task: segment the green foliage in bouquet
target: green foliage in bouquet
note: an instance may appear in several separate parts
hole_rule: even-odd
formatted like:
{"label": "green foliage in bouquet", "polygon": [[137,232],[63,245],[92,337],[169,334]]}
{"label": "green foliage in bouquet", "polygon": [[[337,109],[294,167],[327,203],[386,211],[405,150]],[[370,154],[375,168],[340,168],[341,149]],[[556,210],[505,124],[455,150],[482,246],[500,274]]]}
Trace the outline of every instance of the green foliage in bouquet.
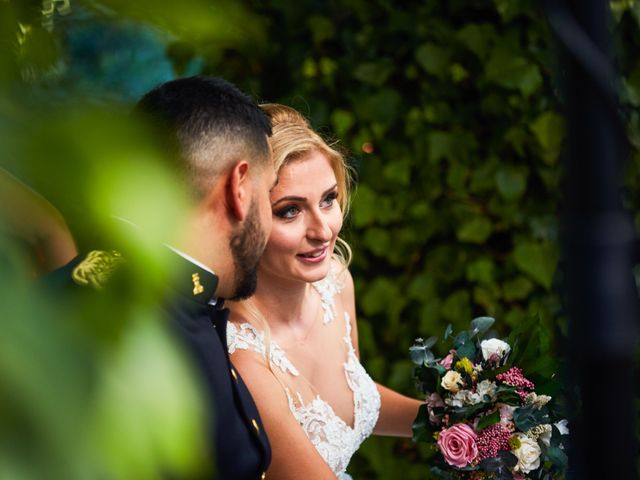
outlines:
{"label": "green foliage in bouquet", "polygon": [[[447,326],[442,338],[448,347],[443,357],[433,351],[438,338],[418,339],[408,352],[415,367],[414,374],[417,388],[426,398],[414,423],[414,441],[431,445],[437,453],[432,472],[437,477],[448,479],[469,479],[488,478],[504,480],[519,479],[546,479],[563,478],[567,467],[565,448],[566,420],[562,420],[562,401],[541,392],[553,391],[560,395],[559,383],[553,379],[555,372],[548,371],[548,348],[537,333],[540,319],[532,317],[521,325],[522,332],[513,331],[506,342],[488,333],[495,322],[492,317],[478,317],[471,322],[470,328],[454,335],[451,325]],[[544,387],[536,390],[536,384],[530,379],[542,380]],[[526,347],[519,342],[520,338],[526,338]],[[518,335],[526,331],[528,335],[524,337]]]}

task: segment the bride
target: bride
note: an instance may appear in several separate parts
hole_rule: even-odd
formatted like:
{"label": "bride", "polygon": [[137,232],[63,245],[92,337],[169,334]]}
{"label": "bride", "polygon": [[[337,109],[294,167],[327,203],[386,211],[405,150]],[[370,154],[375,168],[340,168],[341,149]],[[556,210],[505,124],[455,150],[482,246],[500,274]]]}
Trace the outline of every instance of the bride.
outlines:
{"label": "bride", "polygon": [[[272,461],[266,476],[279,479],[324,478],[350,479],[346,469],[352,455],[370,434],[411,437],[411,426],[421,402],[401,395],[373,381],[360,363],[353,282],[347,266],[350,256],[349,246],[338,237],[349,202],[349,172],[342,155],[323,141],[310,127],[302,115],[287,106],[270,104],[262,106],[273,118],[273,135],[270,140],[279,181],[270,193],[274,226],[259,266],[257,291],[251,299],[230,304],[231,314],[227,335],[231,359],[254,398],[272,447]],[[232,376],[238,377],[232,366]]]}

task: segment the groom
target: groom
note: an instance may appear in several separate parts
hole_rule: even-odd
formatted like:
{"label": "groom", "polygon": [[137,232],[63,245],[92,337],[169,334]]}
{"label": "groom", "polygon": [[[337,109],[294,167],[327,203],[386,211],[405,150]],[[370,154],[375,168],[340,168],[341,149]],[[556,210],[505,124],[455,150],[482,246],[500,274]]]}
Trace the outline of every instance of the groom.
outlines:
{"label": "groom", "polygon": [[[223,298],[243,298],[251,295],[255,288],[257,263],[264,249],[271,227],[269,192],[276,180],[268,143],[271,132],[271,121],[250,98],[225,81],[215,78],[198,76],[166,82],[147,93],[134,108],[134,116],[148,121],[167,144],[173,170],[192,202],[184,213],[179,237],[167,241],[167,255],[176,268],[160,294],[158,301],[192,360],[206,396],[208,442],[220,479],[263,479],[271,457],[270,447],[255,405],[240,376],[230,363],[226,343],[227,309],[222,308]],[[127,257],[127,252],[94,251],[79,258],[52,274],[53,283],[73,285],[76,290],[90,291],[94,285],[115,283],[116,273],[105,280],[105,272],[115,269],[135,268],[135,259]]]}

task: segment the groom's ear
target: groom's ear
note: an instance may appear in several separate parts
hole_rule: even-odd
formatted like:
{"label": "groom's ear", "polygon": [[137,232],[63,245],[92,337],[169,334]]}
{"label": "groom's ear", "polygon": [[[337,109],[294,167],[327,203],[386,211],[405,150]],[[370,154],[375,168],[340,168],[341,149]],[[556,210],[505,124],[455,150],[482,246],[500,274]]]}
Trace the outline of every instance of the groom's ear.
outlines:
{"label": "groom's ear", "polygon": [[248,213],[250,207],[252,195],[252,183],[250,177],[250,164],[243,160],[233,165],[227,176],[225,188],[225,201],[229,215],[239,222],[243,221]]}

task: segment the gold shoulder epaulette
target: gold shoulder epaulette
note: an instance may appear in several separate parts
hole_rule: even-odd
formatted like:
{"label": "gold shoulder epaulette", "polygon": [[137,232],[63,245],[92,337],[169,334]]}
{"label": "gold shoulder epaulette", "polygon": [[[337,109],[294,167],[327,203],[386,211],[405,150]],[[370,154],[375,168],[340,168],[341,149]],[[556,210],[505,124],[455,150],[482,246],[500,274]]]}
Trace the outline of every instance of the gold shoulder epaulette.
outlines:
{"label": "gold shoulder epaulette", "polygon": [[73,269],[72,278],[77,284],[84,286],[91,286],[97,289],[101,289],[117,269],[119,265],[123,263],[124,259],[120,253],[116,251],[109,252],[105,251],[93,250]]}

